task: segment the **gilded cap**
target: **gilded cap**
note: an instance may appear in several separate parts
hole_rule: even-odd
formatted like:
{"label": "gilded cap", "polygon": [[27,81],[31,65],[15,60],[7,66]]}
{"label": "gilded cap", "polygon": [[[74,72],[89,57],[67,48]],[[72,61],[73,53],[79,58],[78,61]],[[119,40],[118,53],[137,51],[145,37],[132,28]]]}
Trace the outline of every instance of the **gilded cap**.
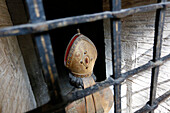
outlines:
{"label": "gilded cap", "polygon": [[70,41],[65,52],[64,63],[64,65],[75,75],[73,76],[80,77],[84,77],[91,76],[95,62],[97,58],[97,51],[95,46],[91,40],[87,37],[79,33],[77,34],[75,34]]}

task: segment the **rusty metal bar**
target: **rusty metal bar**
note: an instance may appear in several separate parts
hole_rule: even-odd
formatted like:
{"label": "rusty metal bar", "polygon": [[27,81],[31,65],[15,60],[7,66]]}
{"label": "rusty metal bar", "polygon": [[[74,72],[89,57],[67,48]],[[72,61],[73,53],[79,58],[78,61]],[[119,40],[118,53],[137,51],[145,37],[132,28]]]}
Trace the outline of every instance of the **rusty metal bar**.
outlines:
{"label": "rusty metal bar", "polygon": [[[83,90],[81,90],[70,93],[66,96],[65,97],[66,100],[65,103],[60,103],[60,105],[55,105],[51,108],[49,109],[53,109],[53,111],[57,109],[60,109],[62,106],[63,108],[67,105],[72,102],[82,98],[96,92],[105,88],[116,84],[120,84],[125,80],[130,77],[131,77],[136,74],[151,68],[162,65],[167,61],[170,60],[170,54],[168,55],[163,57],[159,60],[155,62],[153,62],[151,61],[139,67],[127,72],[123,73],[119,78],[114,80],[113,78],[109,77],[107,80],[103,81]],[[169,92],[168,95],[166,92],[166,94],[162,96],[155,100],[158,100],[159,102],[158,104],[169,96],[170,96]],[[35,109],[35,113],[38,111],[39,112],[44,112],[43,106],[42,108],[40,108],[36,110]],[[141,108],[142,110],[143,111],[151,109],[146,107],[150,104],[148,104],[143,107],[145,108]]]}
{"label": "rusty metal bar", "polygon": [[[58,102],[62,101],[62,97],[60,93],[60,88],[58,80],[58,75],[54,59],[52,48],[50,40],[50,37],[48,33],[43,33],[41,34],[36,34],[34,35],[36,44],[40,59],[44,75],[46,80],[48,84],[49,93],[51,98],[51,100],[55,102],[57,100]],[[26,2],[30,18],[30,22],[33,24],[37,23],[38,22],[42,22],[46,20],[43,7],[42,0],[26,0]]]}
{"label": "rusty metal bar", "polygon": [[[58,19],[46,21],[34,23],[30,23],[21,25],[14,26],[2,28],[0,30],[0,37],[10,36],[25,35],[25,34],[38,33],[50,30],[57,28],[63,27],[76,24],[84,23],[89,22],[93,22],[99,20],[110,18],[121,18],[137,13],[144,12],[153,11],[157,9],[160,9],[164,7],[170,7],[170,2],[166,2],[164,3],[160,3],[148,5],[131,8],[123,9],[119,11],[108,11],[99,13],[83,15],[79,16],[70,17]],[[30,4],[31,6],[34,4]]]}
{"label": "rusty metal bar", "polygon": [[[111,76],[115,79],[119,79],[117,78],[121,77],[121,23],[120,19],[111,19],[111,29],[112,33],[111,31],[112,43],[112,56],[113,72],[113,76]],[[114,87],[114,113],[121,113],[121,84],[115,84]],[[111,10],[113,11],[117,11],[121,10],[121,0],[112,0],[111,5]]]}
{"label": "rusty metal bar", "polygon": [[128,78],[133,76],[134,75],[147,70],[148,69],[152,69],[150,68],[156,67],[162,65],[167,61],[170,60],[170,54],[168,55],[163,57],[158,60],[159,61],[154,62],[150,61],[147,63],[139,67],[129,71],[122,74],[120,75],[122,76],[116,79],[111,78],[111,77],[106,80],[99,83],[97,83],[94,85],[90,87],[83,90],[81,90],[74,92],[71,93],[66,96],[68,102],[72,102],[79,99],[89,95],[103,89],[112,85],[120,84],[125,80]]}
{"label": "rusty metal bar", "polygon": [[162,102],[170,96],[170,90],[168,91],[159,97],[154,100],[152,106],[149,105],[151,104],[147,104],[151,102],[147,102],[146,105],[141,108],[134,113],[145,113],[155,110],[161,102]]}
{"label": "rusty metal bar", "polygon": [[[160,3],[131,8],[121,10],[121,0],[112,0],[112,11],[103,12],[99,13],[84,15],[65,18],[47,21],[46,20],[42,3],[42,0],[26,0],[28,10],[30,17],[31,23],[27,24],[4,28],[0,29],[0,37],[11,36],[22,35],[34,33],[38,33],[51,30],[52,29],[88,22],[92,22],[103,19],[110,18],[112,19],[112,31],[113,31],[112,35],[113,39],[112,38],[113,46],[112,44],[113,58],[113,74],[114,72],[113,78],[111,77],[104,81],[96,84],[86,89],[77,91],[71,93],[65,97],[67,101],[64,101],[60,93],[60,89],[58,79],[58,75],[53,55],[50,39],[50,37],[48,33],[35,34],[35,40],[41,61],[45,77],[48,83],[49,88],[52,92],[50,94],[52,98],[58,97],[59,101],[57,102],[62,102],[63,107],[66,106],[65,102],[71,102],[79,99],[96,92],[112,85],[114,85],[115,113],[121,113],[121,98],[120,87],[122,82],[126,79],[134,75],[147,69],[153,68],[152,71],[151,89],[150,100],[146,105],[136,112],[145,112],[154,110],[158,105],[163,100],[170,96],[170,90],[161,96],[159,98],[155,99],[157,80],[158,76],[159,66],[165,62],[170,59],[170,54],[164,57],[160,58],[162,32],[163,32],[164,15],[165,15],[164,11],[165,7],[170,7],[170,2],[166,2],[166,0],[158,0],[158,2],[163,1]],[[122,74],[121,73],[121,55],[120,30],[121,23],[119,19],[136,13],[143,12],[154,11],[152,10],[157,10],[156,18],[155,31],[154,49],[153,56],[153,61],[148,62],[144,65]],[[64,107],[60,110],[64,113]]]}
{"label": "rusty metal bar", "polygon": [[[155,99],[153,107],[152,105],[151,107],[148,103],[150,102],[147,102],[147,104],[135,112],[136,113],[145,113],[153,110],[157,108],[159,104],[165,100],[169,97],[170,97],[170,90],[168,91],[156,99]],[[55,110],[55,113],[61,113],[62,111],[61,107],[62,108],[63,108],[68,104],[63,104],[65,105],[61,105],[60,107],[57,105],[52,106],[51,108],[46,110],[45,112],[43,109],[43,107],[39,107],[39,108],[32,111],[27,112],[29,113],[41,113],[39,112],[44,113],[53,113]],[[111,80],[110,82],[112,82]]]}
{"label": "rusty metal bar", "polygon": [[[153,60],[151,61],[156,62],[158,60],[159,60],[161,54],[162,40],[163,30],[164,26],[165,14],[165,7],[161,9],[158,9],[156,12],[155,27],[154,43],[153,52]],[[150,99],[149,103],[151,107],[154,103],[155,97],[156,95],[157,83],[159,70],[159,66],[152,68],[151,86],[150,89]],[[166,0],[159,0],[157,1],[158,3],[163,2],[161,3],[168,1]],[[151,111],[151,113],[154,113],[154,111]]]}

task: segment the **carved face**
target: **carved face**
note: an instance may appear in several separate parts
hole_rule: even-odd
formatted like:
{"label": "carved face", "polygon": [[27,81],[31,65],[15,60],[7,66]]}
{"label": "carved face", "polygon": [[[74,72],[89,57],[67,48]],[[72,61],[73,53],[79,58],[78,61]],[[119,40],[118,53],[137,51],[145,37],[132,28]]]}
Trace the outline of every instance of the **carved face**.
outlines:
{"label": "carved face", "polygon": [[94,65],[97,57],[97,52],[96,48],[90,39],[85,36],[81,34],[76,34],[71,40],[67,47],[65,54],[65,56],[64,63],[67,68],[75,75],[73,76],[81,77],[90,76],[92,74]]}

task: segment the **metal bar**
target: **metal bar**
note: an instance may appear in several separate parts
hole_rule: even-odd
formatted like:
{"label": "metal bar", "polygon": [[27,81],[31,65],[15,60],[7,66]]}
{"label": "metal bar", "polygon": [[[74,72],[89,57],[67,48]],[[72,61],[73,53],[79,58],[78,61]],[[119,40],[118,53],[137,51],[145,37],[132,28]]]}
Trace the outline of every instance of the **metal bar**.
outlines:
{"label": "metal bar", "polygon": [[90,87],[83,90],[78,90],[80,91],[73,92],[69,94],[64,98],[66,98],[68,102],[72,102],[79,99],[89,95],[103,89],[112,85],[119,84],[120,84],[125,80],[128,78],[133,76],[134,75],[143,71],[146,71],[148,69],[162,65],[167,61],[170,60],[170,54],[168,55],[163,57],[158,60],[159,61],[153,62],[151,61],[139,67],[129,71],[122,74],[120,75],[122,76],[117,79],[115,79],[111,78],[111,77],[106,80],[99,83],[97,83],[94,85]]}
{"label": "metal bar", "polygon": [[[162,41],[162,37],[164,25],[165,15],[165,7],[161,9],[158,9],[156,12],[155,27],[154,43],[153,52],[153,60],[151,61],[156,62],[158,60],[159,60],[161,53]],[[156,94],[157,84],[159,69],[159,66],[152,68],[152,75],[151,82],[150,97],[150,101],[149,103],[151,107],[154,103],[155,98]],[[166,2],[168,0],[159,0],[157,1],[158,3],[162,2]],[[151,113],[154,113],[154,111],[151,111]]]}
{"label": "metal bar", "polygon": [[[111,29],[112,33],[111,31],[112,41],[112,56],[113,72],[113,76],[111,76],[115,79],[119,79],[117,78],[121,77],[121,23],[120,19],[111,19]],[[121,113],[121,84],[115,84],[114,87],[114,113]],[[111,5],[112,9],[110,10],[114,11],[118,11],[121,10],[121,0],[112,0]]]}
{"label": "metal bar", "polygon": [[[147,104],[135,112],[136,113],[145,113],[150,111],[156,109],[159,104],[169,97],[170,97],[170,91],[168,91],[162,95],[156,99],[155,99],[153,107],[152,105],[151,107],[148,103],[147,101]],[[67,107],[68,102],[67,104],[64,104],[59,107],[58,105],[55,105],[48,109],[46,110],[48,111],[44,111],[43,106],[39,108],[28,112],[29,113],[39,113],[39,112],[43,113],[47,113],[48,112],[49,113],[55,111],[57,113],[61,113],[62,111],[62,107],[63,109],[66,105]],[[109,81],[109,80],[107,81],[111,83],[112,81],[113,80]],[[71,97],[68,98],[73,99]],[[73,100],[69,102],[75,101]]]}
{"label": "metal bar", "polygon": [[168,91],[153,101],[153,103],[151,107],[149,103],[148,105],[149,102],[147,102],[147,104],[135,112],[136,113],[146,113],[152,111],[158,107],[158,105],[170,96],[170,90]]}
{"label": "metal bar", "polygon": [[170,2],[166,2],[164,3],[160,3],[148,5],[131,8],[125,9],[123,9],[119,11],[108,11],[99,13],[83,15],[79,16],[70,17],[58,19],[46,21],[34,23],[25,24],[21,25],[14,26],[2,28],[0,30],[0,37],[10,36],[25,35],[25,34],[38,33],[50,30],[57,28],[59,28],[71,25],[83,23],[89,22],[93,22],[99,20],[110,18],[122,18],[136,13],[152,11],[165,7],[170,7]]}
{"label": "metal bar", "polygon": [[[59,100],[62,101],[62,97],[60,93],[60,89],[58,79],[58,75],[54,59],[53,52],[50,40],[50,37],[48,33],[43,33],[41,34],[35,34],[35,40],[37,48],[40,58],[44,75],[48,84],[49,93],[51,98],[51,100],[56,101],[56,99],[59,103]],[[26,0],[27,5],[30,18],[30,22],[34,24],[38,22],[42,22],[45,21],[45,16],[43,7],[42,0]]]}

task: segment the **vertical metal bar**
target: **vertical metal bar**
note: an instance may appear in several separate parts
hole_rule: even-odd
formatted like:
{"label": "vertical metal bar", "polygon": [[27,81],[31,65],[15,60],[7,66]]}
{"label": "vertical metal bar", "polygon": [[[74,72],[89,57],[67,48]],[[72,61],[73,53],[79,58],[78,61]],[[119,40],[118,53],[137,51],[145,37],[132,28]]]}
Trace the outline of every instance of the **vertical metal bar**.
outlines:
{"label": "vertical metal bar", "polygon": [[[164,25],[165,13],[165,8],[161,9],[158,9],[156,12],[155,27],[154,43],[153,52],[153,62],[155,62],[160,59],[161,52],[162,40],[163,29]],[[152,68],[152,73],[151,84],[150,95],[150,99],[149,104],[152,106],[155,99],[156,93],[157,84],[159,69],[159,65],[158,67]],[[157,2],[159,3],[160,2],[165,2],[168,0],[158,0]],[[151,111],[151,113],[154,113],[154,111]]]}
{"label": "vertical metal bar", "polygon": [[[53,100],[55,103],[57,99],[58,103],[60,99],[61,102],[62,100],[61,96],[62,97],[60,93],[60,89],[58,79],[58,75],[57,71],[53,54],[53,52],[51,44],[50,37],[48,33],[43,33],[39,34],[35,34],[35,40],[37,48],[40,58],[43,70],[44,75],[48,84],[48,88],[50,92],[49,93],[52,101]],[[30,22],[33,23],[42,22],[46,20],[46,19],[43,7],[42,0],[26,0],[28,10],[30,18]]]}
{"label": "vertical metal bar", "polygon": [[[112,48],[113,56],[112,54],[113,70],[113,78],[116,79],[120,77],[121,75],[121,23],[120,19],[111,19],[111,26],[112,34],[111,32],[112,40]],[[114,112],[117,113],[121,113],[121,84],[119,85],[114,85]],[[110,10],[115,11],[121,10],[121,0],[112,0],[111,6],[112,4],[112,9]]]}

